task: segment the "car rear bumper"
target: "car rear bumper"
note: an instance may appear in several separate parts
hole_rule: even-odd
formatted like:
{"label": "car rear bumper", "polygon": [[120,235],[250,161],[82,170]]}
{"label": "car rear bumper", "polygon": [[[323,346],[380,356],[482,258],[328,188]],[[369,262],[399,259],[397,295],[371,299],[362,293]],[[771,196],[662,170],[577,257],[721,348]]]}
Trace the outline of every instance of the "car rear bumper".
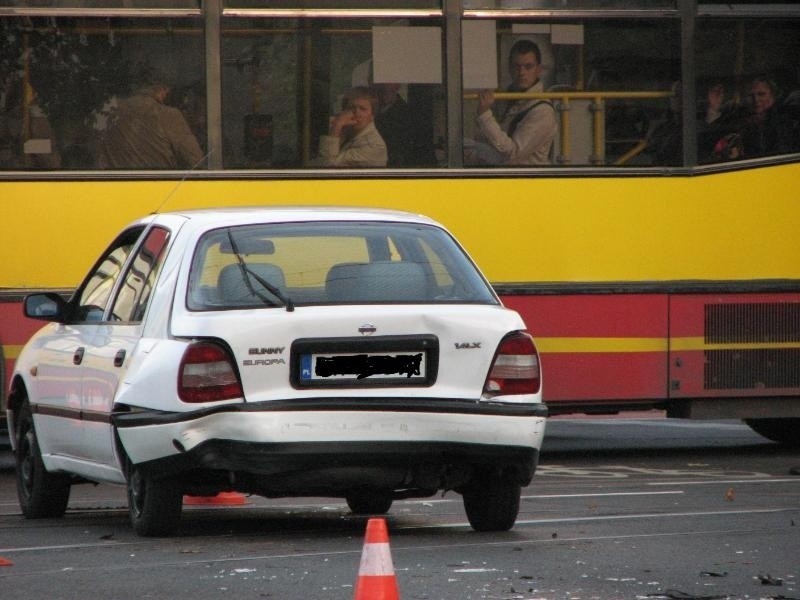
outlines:
{"label": "car rear bumper", "polygon": [[252,481],[269,477],[269,495],[311,494],[316,487],[314,480],[329,491],[340,486],[347,487],[359,480],[380,481],[371,485],[397,488],[404,479],[426,479],[425,470],[438,473],[439,482],[434,489],[444,486],[443,471],[494,467],[513,470],[520,483],[528,482],[535,469],[544,434],[546,409],[543,405],[475,407],[447,411],[395,410],[364,410],[362,401],[360,409],[338,409],[276,410],[274,406],[257,408],[250,405],[229,405],[213,412],[182,413],[132,412],[114,415],[120,438],[129,459],[141,469],[163,476],[200,471],[225,472],[240,479],[255,477],[246,487],[252,489],[263,485]]}

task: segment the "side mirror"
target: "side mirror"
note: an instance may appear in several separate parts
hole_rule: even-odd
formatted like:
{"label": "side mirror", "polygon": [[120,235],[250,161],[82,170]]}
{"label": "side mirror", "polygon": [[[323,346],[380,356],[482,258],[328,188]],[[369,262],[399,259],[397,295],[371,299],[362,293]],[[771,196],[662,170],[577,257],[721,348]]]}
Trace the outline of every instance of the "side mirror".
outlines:
{"label": "side mirror", "polygon": [[25,316],[31,318],[40,320],[60,322],[64,321],[66,302],[59,294],[50,292],[27,295],[24,299],[23,306]]}

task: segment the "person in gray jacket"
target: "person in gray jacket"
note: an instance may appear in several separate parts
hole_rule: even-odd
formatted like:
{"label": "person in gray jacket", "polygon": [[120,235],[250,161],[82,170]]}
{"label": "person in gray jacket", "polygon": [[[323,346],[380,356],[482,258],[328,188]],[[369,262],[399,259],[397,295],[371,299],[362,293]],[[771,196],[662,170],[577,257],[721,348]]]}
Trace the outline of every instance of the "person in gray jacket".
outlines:
{"label": "person in gray jacket", "polygon": [[98,146],[97,166],[102,169],[192,169],[200,166],[204,158],[203,153],[182,112],[178,109],[164,104],[171,89],[163,77],[151,68],[141,67],[136,77],[136,88],[131,96],[120,100],[109,116],[108,126]]}
{"label": "person in gray jacket", "polygon": [[[491,110],[495,102],[495,92],[488,90],[479,92],[476,121],[478,133],[476,140],[483,148],[477,159],[485,164],[512,165],[517,166],[550,164],[558,126],[555,111],[551,102],[540,99],[527,99],[506,103],[505,108],[501,109],[499,119]],[[531,40],[519,40],[512,46],[509,56],[509,68],[512,80],[508,92],[543,92],[541,54],[539,47]]]}

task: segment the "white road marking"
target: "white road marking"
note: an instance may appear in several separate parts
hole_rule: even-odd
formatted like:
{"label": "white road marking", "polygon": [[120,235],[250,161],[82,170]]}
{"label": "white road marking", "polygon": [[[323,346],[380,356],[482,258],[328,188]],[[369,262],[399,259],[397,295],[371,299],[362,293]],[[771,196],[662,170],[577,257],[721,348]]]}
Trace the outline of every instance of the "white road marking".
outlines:
{"label": "white road marking", "polygon": [[793,478],[777,478],[755,479],[731,479],[727,480],[681,481],[657,482],[647,482],[646,485],[651,486],[669,486],[692,485],[727,484],[752,484],[775,483],[800,483],[800,476]]}
{"label": "white road marking", "polygon": [[742,478],[763,479],[771,477],[768,473],[743,471],[710,469],[658,468],[632,467],[624,465],[601,465],[594,467],[577,467],[554,464],[538,466],[536,473],[537,477],[557,477],[587,479],[626,479],[632,476],[681,477],[731,478],[735,477]]}
{"label": "white road marking", "polygon": [[670,495],[678,495],[686,493],[679,490],[671,490],[673,491],[649,492],[625,492],[603,493],[568,494],[529,495],[521,496],[522,499],[542,499],[565,498],[577,498],[600,497],[637,496]]}

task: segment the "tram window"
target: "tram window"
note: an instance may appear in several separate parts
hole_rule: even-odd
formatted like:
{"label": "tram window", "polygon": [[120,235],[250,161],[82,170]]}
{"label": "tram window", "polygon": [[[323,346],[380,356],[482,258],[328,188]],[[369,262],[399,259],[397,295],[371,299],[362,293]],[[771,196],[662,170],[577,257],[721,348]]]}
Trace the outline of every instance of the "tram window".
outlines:
{"label": "tram window", "polygon": [[[371,88],[373,92],[388,91],[387,97],[396,103],[383,102],[375,111],[375,125],[388,148],[388,158],[355,166],[430,167],[440,166],[434,143],[445,138],[444,91],[441,59],[430,60],[432,56],[441,56],[441,22],[437,19],[323,19],[243,18],[223,18],[222,57],[222,103],[224,168],[313,168],[333,165],[320,154],[323,136],[328,136],[331,116],[342,110],[342,100],[349,89],[360,86]],[[412,48],[387,60],[379,46],[385,33],[420,39],[432,49],[415,62]],[[338,140],[338,149],[342,151],[347,143],[346,134]]]}
{"label": "tram window", "polygon": [[[680,40],[678,23],[673,20],[594,20],[552,23],[546,22],[466,21],[464,29],[464,163],[470,166],[641,165],[663,164],[665,160],[656,153],[652,135],[662,123],[673,119],[680,123],[680,114],[670,102],[680,70]],[[494,91],[492,96],[481,95],[484,90]]]}
{"label": "tram window", "polygon": [[[0,7],[12,6],[17,7],[32,7],[41,8],[45,7],[60,8],[130,8],[132,3],[128,0],[0,0]],[[136,9],[161,8],[191,8],[196,9],[200,7],[200,0],[137,0]]]}
{"label": "tram window", "polygon": [[[135,94],[134,75],[138,74],[151,81],[156,72],[172,92],[160,99],[167,104],[180,102],[188,105],[187,98],[199,86],[204,97],[203,30],[202,19],[134,19],[30,17],[23,18],[3,17],[0,21],[0,123],[0,169],[92,169],[97,167],[121,169],[140,169],[189,168],[195,166],[182,157],[173,163],[166,153],[166,143],[158,127],[146,124],[134,133],[144,130],[147,147],[128,150],[122,161],[112,165],[99,165],[99,157],[105,140],[111,137],[109,127],[123,117],[126,98]],[[194,114],[176,108],[167,114],[173,123],[179,119],[186,127],[178,132],[196,144],[188,154],[201,158],[205,141],[205,106]]]}
{"label": "tram window", "polygon": [[779,19],[740,18],[723,20],[703,19],[698,20],[696,53],[698,113],[698,161],[708,163],[800,152],[800,76],[797,59],[800,54],[800,19],[783,18]]}
{"label": "tram window", "polygon": [[[698,4],[717,5],[723,5],[727,7],[731,5],[749,5],[752,7],[755,3],[751,0],[698,0]],[[761,8],[765,7],[762,5],[781,5],[796,4],[798,0],[766,0],[765,2],[758,4],[762,4]]]}
{"label": "tram window", "polygon": [[[401,0],[370,0],[366,2],[362,0],[271,0],[268,5],[272,9],[279,9],[283,8],[292,9],[304,8],[313,9],[380,9],[441,8],[442,0]],[[264,0],[224,0],[225,7],[238,8],[264,8]]]}
{"label": "tram window", "polygon": [[656,9],[675,8],[677,0],[464,0],[465,9],[562,9],[566,10],[573,9],[618,9],[622,8],[629,9]]}

